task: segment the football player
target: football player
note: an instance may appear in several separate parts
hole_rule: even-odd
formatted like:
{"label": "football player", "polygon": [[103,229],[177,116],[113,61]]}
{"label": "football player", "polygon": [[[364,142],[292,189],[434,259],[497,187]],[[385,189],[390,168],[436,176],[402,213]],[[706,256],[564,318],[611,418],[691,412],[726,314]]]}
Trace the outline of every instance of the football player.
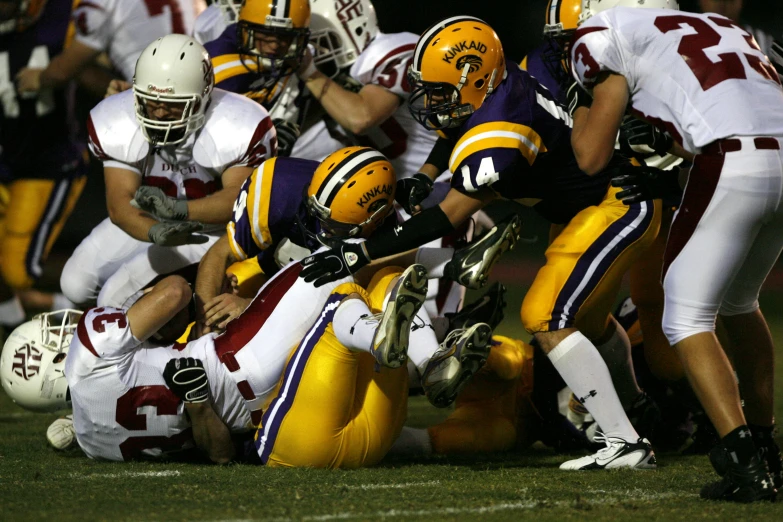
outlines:
{"label": "football player", "polygon": [[279,156],[289,156],[299,133],[299,128],[303,122],[306,110],[305,91],[295,73],[301,66],[301,61],[306,49],[309,36],[310,6],[308,0],[247,0],[240,9],[237,23],[228,26],[219,38],[204,45],[212,58],[217,87],[246,96],[262,105],[269,111],[277,129]]}
{"label": "football player", "polygon": [[216,0],[206,7],[195,20],[193,31],[193,38],[203,45],[218,38],[225,30],[227,26],[236,23],[243,0]]}
{"label": "football player", "polygon": [[[214,88],[211,61],[204,48],[189,36],[174,34],[159,39],[149,45],[139,59],[133,89],[107,98],[92,110],[88,122],[91,151],[104,162],[108,216],[77,248],[65,266],[61,279],[65,295],[80,304],[97,299],[100,305],[123,307],[127,299],[161,275],[191,267],[195,276],[195,266],[231,217],[233,204],[244,181],[256,166],[276,153],[276,133],[265,108],[243,97]],[[205,235],[193,234],[204,229]]]}
{"label": "football player", "polygon": [[76,138],[71,122],[75,118],[73,104],[64,90],[47,90],[31,96],[22,95],[16,91],[12,80],[23,67],[46,67],[50,57],[59,54],[70,42],[68,36],[71,0],[34,1],[24,0],[2,0],[0,4],[0,122],[0,324],[13,327],[25,320],[25,311],[21,298],[31,304],[28,298],[36,297],[44,309],[58,309],[71,306],[62,295],[41,294],[30,289],[42,273],[49,252],[74,208],[86,181],[86,149]]}
{"label": "football player", "polygon": [[525,201],[546,218],[564,226],[547,251],[547,264],[539,272],[520,310],[523,324],[547,354],[567,384],[596,419],[606,434],[607,449],[593,456],[562,464],[567,469],[599,469],[607,467],[655,467],[655,458],[648,441],[639,437],[625,414],[607,367],[593,344],[611,343],[617,355],[612,361],[627,378],[619,386],[628,398],[638,394],[622,329],[605,326],[623,274],[656,237],[660,221],[660,202],[641,202],[630,208],[614,198],[619,189],[608,186],[612,171],[631,167],[619,158],[597,177],[582,173],[570,148],[571,115],[534,79],[514,63],[506,62],[498,36],[485,22],[474,18],[457,16],[439,22],[424,33],[415,48],[409,75],[414,91],[410,101],[412,113],[423,126],[443,130],[455,143],[448,167],[454,173],[451,190],[439,205],[421,212],[387,234],[380,233],[361,244],[336,245],[333,251],[306,257],[302,277],[317,284],[355,271],[373,259],[406,250],[449,232],[476,211],[500,196]]}
{"label": "football player", "polygon": [[[571,52],[573,73],[581,85],[593,93],[592,106],[575,120],[572,145],[581,168],[591,174],[600,171],[613,155],[615,134],[627,110],[668,131],[676,139],[685,157],[695,157],[683,199],[671,227],[664,260],[663,281],[665,296],[663,331],[679,355],[688,379],[721,438],[721,444],[710,454],[713,465],[723,479],[701,489],[702,498],[747,502],[773,499],[777,493],[763,457],[778,453],[755,447],[753,432],[770,434],[773,428],[773,342],[758,303],[759,290],[783,248],[783,216],[779,204],[783,188],[781,141],[783,134],[783,92],[776,72],[749,33],[730,20],[716,14],[692,15],[665,9],[632,9],[628,7],[676,7],[676,1],[644,2],[618,0],[586,3],[584,11],[589,17],[577,30]],[[744,399],[743,410],[732,368],[715,334],[716,315],[720,314],[731,342],[742,349],[734,349],[734,363]],[[630,198],[656,196],[643,174],[629,178]],[[709,57],[697,42],[708,41]],[[766,444],[775,444],[771,437],[765,437]]]}

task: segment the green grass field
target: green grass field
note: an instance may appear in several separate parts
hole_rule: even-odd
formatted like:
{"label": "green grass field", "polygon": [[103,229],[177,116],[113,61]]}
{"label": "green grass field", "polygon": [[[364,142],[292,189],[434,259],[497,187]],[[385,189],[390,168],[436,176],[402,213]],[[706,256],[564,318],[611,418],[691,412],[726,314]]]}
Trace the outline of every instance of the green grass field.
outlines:
{"label": "green grass field", "polygon": [[[700,487],[715,476],[705,456],[659,455],[659,469],[654,471],[562,472],[556,468],[566,457],[538,448],[521,453],[453,458],[388,459],[377,467],[354,471],[288,470],[236,465],[225,467],[171,463],[107,463],[92,461],[77,453],[60,454],[47,446],[44,431],[57,415],[32,414],[17,407],[0,392],[0,520],[278,520],[470,520],[474,519],[601,520],[783,520],[783,504],[738,505],[700,501],[697,494]],[[440,420],[447,412],[430,407],[422,397],[410,401],[409,424],[420,427]],[[783,297],[768,293],[762,296],[776,339],[783,340]],[[507,316],[498,333],[520,335],[517,312],[524,288],[517,287],[509,294]],[[777,387],[777,418],[783,417],[783,394]],[[783,365],[778,359],[777,376],[783,376]]]}

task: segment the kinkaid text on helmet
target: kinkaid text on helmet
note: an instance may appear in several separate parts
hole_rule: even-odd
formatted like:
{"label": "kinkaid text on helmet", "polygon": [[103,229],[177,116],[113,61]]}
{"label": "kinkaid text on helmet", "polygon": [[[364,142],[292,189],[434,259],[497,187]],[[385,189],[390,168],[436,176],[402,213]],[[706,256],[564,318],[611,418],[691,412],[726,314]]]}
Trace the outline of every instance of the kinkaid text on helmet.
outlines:
{"label": "kinkaid text on helmet", "polygon": [[470,50],[475,50],[483,54],[487,52],[487,46],[480,42],[476,42],[472,40],[468,43],[468,40],[464,40],[453,46],[443,55],[443,61],[450,64],[452,59],[458,54]]}

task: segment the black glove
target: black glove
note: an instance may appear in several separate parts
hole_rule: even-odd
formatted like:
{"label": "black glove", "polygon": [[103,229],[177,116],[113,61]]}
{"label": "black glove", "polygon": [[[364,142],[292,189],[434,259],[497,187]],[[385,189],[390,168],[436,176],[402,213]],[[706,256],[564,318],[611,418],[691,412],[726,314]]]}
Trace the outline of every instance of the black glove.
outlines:
{"label": "black glove", "polygon": [[209,240],[208,236],[192,234],[203,229],[203,225],[199,222],[195,221],[183,221],[181,222],[170,222],[158,223],[152,226],[148,232],[148,237],[149,241],[161,246],[178,246],[188,244],[201,244],[205,243]]}
{"label": "black glove", "polygon": [[412,215],[414,207],[418,206],[432,191],[433,183],[431,178],[425,174],[420,172],[409,178],[401,179],[397,181],[395,200],[399,203],[408,214]]}
{"label": "black glove", "polygon": [[592,98],[589,93],[582,88],[578,82],[573,81],[567,90],[566,95],[568,103],[568,111],[572,118],[577,108],[582,107],[590,107],[592,103]]}
{"label": "black glove", "polygon": [[272,120],[277,132],[278,153],[278,157],[289,157],[300,134],[299,126],[295,123],[280,118],[276,118]]}
{"label": "black glove", "polygon": [[169,389],[179,398],[187,403],[199,403],[207,401],[209,397],[208,379],[202,361],[191,357],[185,358],[172,359],[167,363],[163,372],[163,377]]}
{"label": "black glove", "polygon": [[351,275],[366,265],[371,261],[361,243],[341,243],[328,250],[317,253],[305,258],[301,262],[304,267],[300,275],[307,283],[313,282],[315,287],[319,287],[323,285]]}
{"label": "black glove", "polygon": [[620,128],[620,146],[622,151],[633,156],[636,153],[647,155],[654,153],[662,156],[668,153],[674,143],[674,139],[669,134],[646,122],[631,116],[626,116],[623,121]]}
{"label": "black glove", "polygon": [[188,211],[187,200],[183,200],[167,196],[160,188],[151,186],[141,186],[137,190],[131,202],[132,206],[149,213],[158,219],[165,220],[186,220],[188,216]]}
{"label": "black glove", "polygon": [[621,200],[627,205],[645,200],[662,199],[677,202],[681,200],[682,190],[679,183],[677,170],[668,171],[646,166],[637,167],[631,166],[624,166],[616,169],[610,185],[624,189],[616,194],[616,198]]}
{"label": "black glove", "polygon": [[779,75],[783,75],[783,43],[773,39],[770,49],[769,58],[772,64],[775,68]]}

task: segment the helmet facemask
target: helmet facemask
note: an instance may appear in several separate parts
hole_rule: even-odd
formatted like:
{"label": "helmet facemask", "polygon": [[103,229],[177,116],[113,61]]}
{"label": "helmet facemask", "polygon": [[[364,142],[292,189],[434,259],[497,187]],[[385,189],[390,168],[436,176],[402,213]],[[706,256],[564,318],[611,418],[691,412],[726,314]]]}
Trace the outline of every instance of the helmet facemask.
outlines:
{"label": "helmet facemask", "polygon": [[290,19],[283,19],[287,22],[268,22],[265,26],[240,19],[237,25],[240,55],[247,68],[247,61],[256,66],[254,72],[275,78],[281,77],[294,73],[299,67],[307,47],[310,35],[309,29],[305,27],[301,28],[294,27]]}
{"label": "helmet facemask", "polygon": [[309,214],[318,220],[321,229],[317,236],[320,243],[329,245],[331,240],[352,238],[365,236],[370,233],[385,219],[392,207],[383,200],[375,200],[368,209],[370,213],[369,217],[359,224],[345,223],[331,218],[332,213],[330,208],[321,204],[314,195],[306,197],[306,206]]}
{"label": "helmet facemask", "polygon": [[558,37],[545,35],[544,40],[544,48],[542,54],[542,60],[546,68],[550,75],[564,91],[569,87],[572,78],[569,69],[569,63],[570,59],[569,52],[570,41],[573,31],[566,34],[556,36]]}
{"label": "helmet facemask", "polygon": [[[146,139],[156,146],[171,146],[180,144],[191,134],[201,128],[205,121],[205,111],[201,110],[203,97],[195,94],[185,95],[168,94],[152,85],[148,86],[147,93],[134,84],[136,115]],[[159,119],[155,117],[154,113],[160,104],[165,104],[164,108],[169,115],[164,119]]]}
{"label": "helmet facemask", "polygon": [[330,28],[325,28],[311,32],[310,41],[314,47],[315,51],[314,56],[314,63],[321,72],[331,78],[333,78],[339,74],[341,70],[352,65],[356,58],[351,59],[348,55],[349,51],[340,34],[336,31]]}

